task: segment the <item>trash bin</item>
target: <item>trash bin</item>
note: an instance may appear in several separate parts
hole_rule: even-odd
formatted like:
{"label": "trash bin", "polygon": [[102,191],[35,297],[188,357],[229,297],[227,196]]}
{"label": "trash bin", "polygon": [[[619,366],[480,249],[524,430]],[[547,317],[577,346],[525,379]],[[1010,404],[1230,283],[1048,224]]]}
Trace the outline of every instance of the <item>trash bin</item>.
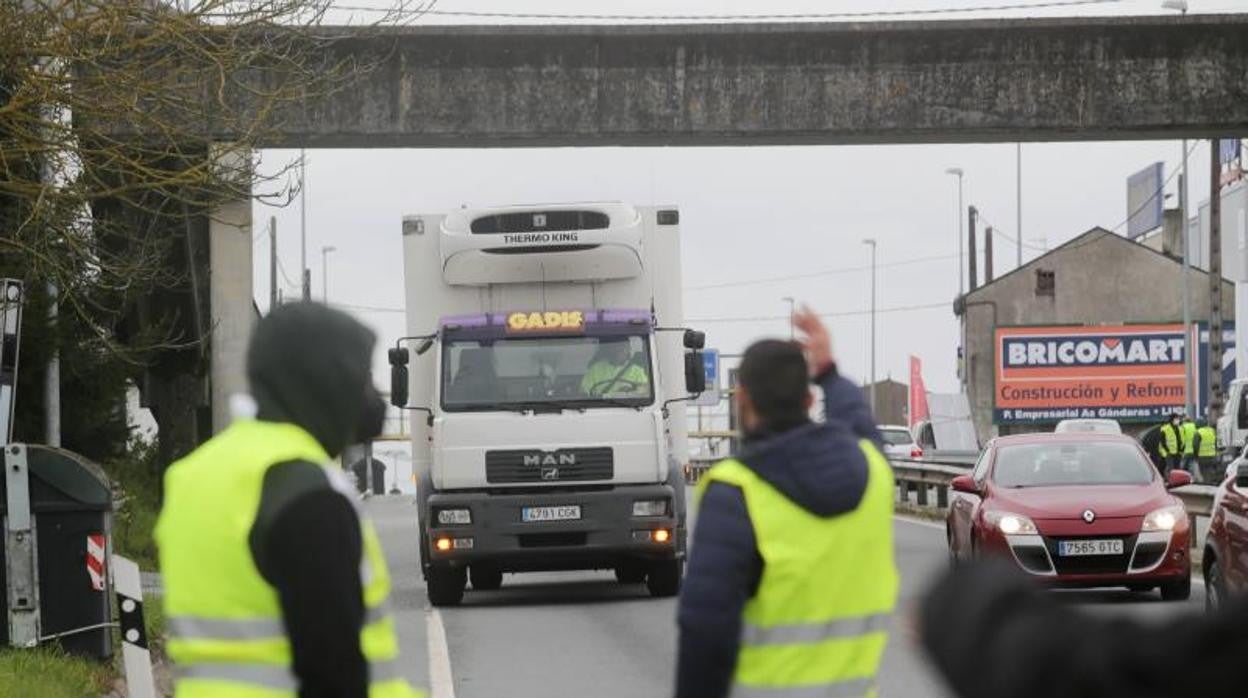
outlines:
{"label": "trash bin", "polygon": [[[9,591],[0,598],[0,607],[7,622],[0,624],[0,641],[7,647],[14,619],[10,606],[17,610],[37,602],[39,643],[57,641],[69,652],[104,659],[112,656],[110,599],[107,562],[111,536],[112,497],[107,477],[97,465],[71,452],[40,445],[8,445],[4,447],[5,478],[0,479],[0,511],[6,515],[0,543],[0,559],[4,559],[3,589]],[[21,590],[21,575],[27,574],[22,558],[29,554],[22,535],[11,531],[9,489],[20,493],[23,462],[25,468],[37,574],[37,600],[29,599]],[[28,612],[27,619],[33,621],[33,610]]]}

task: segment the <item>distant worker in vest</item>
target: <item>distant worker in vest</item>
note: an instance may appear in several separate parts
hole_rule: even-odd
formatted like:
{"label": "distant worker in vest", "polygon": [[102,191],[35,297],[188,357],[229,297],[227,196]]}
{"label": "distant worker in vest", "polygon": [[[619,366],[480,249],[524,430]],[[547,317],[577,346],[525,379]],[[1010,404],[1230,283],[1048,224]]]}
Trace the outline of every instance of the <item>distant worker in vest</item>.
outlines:
{"label": "distant worker in vest", "polygon": [[582,381],[582,389],[587,396],[594,397],[627,398],[632,397],[648,397],[650,393],[650,379],[644,366],[634,361],[628,339],[624,338],[602,339]]}
{"label": "distant worker in vest", "polygon": [[[721,698],[725,696],[876,696],[876,677],[898,591],[892,536],[894,483],[891,468],[879,450],[880,438],[862,390],[838,373],[828,332],[816,314],[804,307],[793,317],[801,342],[762,340],[749,347],[740,363],[735,399],[744,440],[741,455],[712,467],[699,485],[700,509],[678,613],[680,634],[676,698]],[[811,376],[825,391],[825,422],[811,422]]]}
{"label": "distant worker in vest", "polygon": [[1199,471],[1193,473],[1198,481],[1213,484],[1220,484],[1220,474],[1217,459],[1217,437],[1215,429],[1211,427],[1206,419],[1202,418],[1197,420],[1194,438],[1194,447]]}
{"label": "distant worker in vest", "polygon": [[1182,450],[1181,430],[1182,414],[1176,411],[1170,416],[1169,420],[1160,426],[1161,438],[1159,444],[1159,451],[1163,459],[1164,465],[1163,474],[1167,474],[1171,471],[1179,467]]}
{"label": "distant worker in vest", "polygon": [[165,503],[155,530],[163,579],[168,653],[175,663],[175,698],[413,698],[419,695],[401,675],[394,622],[388,611],[390,579],[376,532],[356,507],[357,497],[345,472],[330,463],[348,444],[364,442],[380,434],[385,406],[371,381],[370,366],[375,337],[348,315],[313,303],[299,303],[276,308],[256,325],[247,356],[247,375],[257,407],[256,418],[238,421],[165,472]]}
{"label": "distant worker in vest", "polygon": [[1182,442],[1182,455],[1180,468],[1196,476],[1196,462],[1195,437],[1197,429],[1197,425],[1191,416],[1185,414],[1180,426],[1180,438]]}

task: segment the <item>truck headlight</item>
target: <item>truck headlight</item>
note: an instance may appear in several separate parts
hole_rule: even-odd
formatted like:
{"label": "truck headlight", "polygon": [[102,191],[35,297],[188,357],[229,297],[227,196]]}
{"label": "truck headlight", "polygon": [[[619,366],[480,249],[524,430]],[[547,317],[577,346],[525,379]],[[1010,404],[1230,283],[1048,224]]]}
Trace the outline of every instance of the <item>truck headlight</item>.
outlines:
{"label": "truck headlight", "polygon": [[1186,512],[1181,505],[1175,505],[1162,508],[1151,512],[1144,517],[1141,528],[1143,532],[1156,531],[1172,531],[1180,521],[1186,516]]}
{"label": "truck headlight", "polygon": [[664,499],[658,499],[656,500],[634,500],[632,514],[635,517],[664,516],[668,515],[668,500]]}
{"label": "truck headlight", "polygon": [[468,525],[472,523],[472,519],[470,510],[465,508],[456,508],[452,509],[441,509],[437,511],[437,520],[440,525]]}

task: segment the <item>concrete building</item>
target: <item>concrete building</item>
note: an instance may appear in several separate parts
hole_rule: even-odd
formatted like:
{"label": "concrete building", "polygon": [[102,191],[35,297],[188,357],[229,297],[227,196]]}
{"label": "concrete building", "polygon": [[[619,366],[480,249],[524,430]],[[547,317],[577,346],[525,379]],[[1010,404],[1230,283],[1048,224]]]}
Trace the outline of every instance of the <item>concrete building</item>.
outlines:
{"label": "concrete building", "polygon": [[[981,442],[994,435],[1051,428],[1053,421],[1038,420],[1029,424],[996,424],[1003,420],[995,413],[997,380],[996,328],[1016,326],[1169,324],[1182,322],[1181,286],[1182,264],[1176,258],[1097,227],[992,282],[969,292],[956,309],[965,322],[967,389],[976,428]],[[1190,269],[1188,279],[1193,323],[1208,320],[1208,275],[1199,269]],[[1231,281],[1222,282],[1223,315],[1225,323],[1235,320],[1235,289]]]}
{"label": "concrete building", "polygon": [[[874,413],[877,424],[902,425],[908,425],[908,408],[909,392],[907,384],[899,382],[890,378],[874,383]],[[868,384],[862,388],[868,400],[872,399],[872,385]]]}

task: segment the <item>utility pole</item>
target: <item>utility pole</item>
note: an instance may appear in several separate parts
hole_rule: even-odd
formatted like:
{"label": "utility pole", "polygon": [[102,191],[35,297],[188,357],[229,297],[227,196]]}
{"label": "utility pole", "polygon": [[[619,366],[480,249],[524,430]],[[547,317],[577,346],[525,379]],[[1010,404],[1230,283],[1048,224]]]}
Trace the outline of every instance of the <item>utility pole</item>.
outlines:
{"label": "utility pole", "polygon": [[876,396],[877,386],[876,363],[876,287],[877,269],[876,260],[877,242],[874,238],[863,239],[863,243],[869,246],[871,250],[871,278],[870,301],[870,381],[870,402],[873,416],[876,412]]}
{"label": "utility pole", "polygon": [[322,253],[323,283],[323,302],[328,304],[328,254],[337,250],[337,248],[333,246],[322,246]]}
{"label": "utility pole", "polygon": [[1180,242],[1182,262],[1181,285],[1181,297],[1183,321],[1185,388],[1185,411],[1194,417],[1196,401],[1192,378],[1194,364],[1193,349],[1191,341],[1191,313],[1189,272],[1190,268],[1189,249],[1189,227],[1187,203],[1188,195],[1187,154],[1187,140],[1183,139],[1182,146],[1181,172],[1179,178],[1179,202],[1182,221]]}
{"label": "utility pole", "polygon": [[277,307],[279,303],[277,273],[278,275],[277,260],[276,217],[271,215],[269,224],[270,240],[270,300],[269,313],[273,312]]}
{"label": "utility pole", "polygon": [[1221,414],[1223,400],[1222,387],[1223,341],[1222,304],[1221,215],[1221,174],[1220,139],[1210,139],[1211,151],[1210,214],[1210,227],[1208,271],[1209,289],[1209,355],[1208,378],[1209,389],[1207,418],[1214,424]]}
{"label": "utility pole", "polygon": [[985,284],[989,284],[993,281],[994,275],[994,244],[993,237],[994,233],[993,228],[990,226],[986,228],[985,235],[984,251],[985,259]]}
{"label": "utility pole", "polygon": [[1021,268],[1023,264],[1023,244],[1022,209],[1021,180],[1022,176],[1021,161],[1021,141],[1016,146],[1016,249],[1017,254],[1016,263],[1016,268]]}
{"label": "utility pole", "polygon": [[963,185],[964,171],[957,167],[946,168],[946,174],[958,177],[958,204],[955,214],[955,237],[958,243],[958,296],[961,297],[965,292],[964,279],[965,275],[964,260],[965,256],[961,232],[961,217],[963,209]]}
{"label": "utility pole", "polygon": [[968,209],[968,233],[967,237],[969,281],[969,290],[973,292],[977,289],[978,282],[977,248],[976,244],[977,210],[975,206],[970,206]]}
{"label": "utility pole", "polygon": [[300,153],[300,217],[301,239],[301,273],[302,297],[305,302],[311,300],[311,279],[307,261],[306,199],[307,184],[306,177],[306,150],[301,148]]}

